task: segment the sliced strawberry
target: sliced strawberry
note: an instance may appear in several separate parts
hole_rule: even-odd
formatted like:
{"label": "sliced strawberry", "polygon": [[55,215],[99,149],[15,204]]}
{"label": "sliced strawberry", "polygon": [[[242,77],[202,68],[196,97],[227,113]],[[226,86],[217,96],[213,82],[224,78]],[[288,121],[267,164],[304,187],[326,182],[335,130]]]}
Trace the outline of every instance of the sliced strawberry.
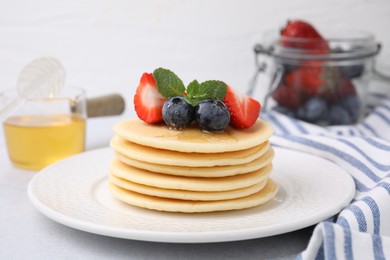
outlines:
{"label": "sliced strawberry", "polygon": [[151,124],[160,123],[163,121],[162,114],[162,108],[164,103],[166,99],[158,92],[155,79],[154,80],[153,74],[145,73],[142,76],[134,97],[134,102],[135,110],[139,118],[146,122]]}
{"label": "sliced strawberry", "polygon": [[261,107],[260,103],[250,97],[235,91],[229,86],[227,86],[227,92],[225,97],[223,101],[229,109],[230,113],[230,124],[235,127],[243,129],[251,127],[256,121],[259,116]]}

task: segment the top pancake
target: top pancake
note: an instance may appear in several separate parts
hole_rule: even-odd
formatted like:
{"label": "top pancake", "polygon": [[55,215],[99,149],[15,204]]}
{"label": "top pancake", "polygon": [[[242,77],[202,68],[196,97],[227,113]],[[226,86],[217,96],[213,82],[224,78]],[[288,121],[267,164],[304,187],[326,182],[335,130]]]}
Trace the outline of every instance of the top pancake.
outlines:
{"label": "top pancake", "polygon": [[137,118],[122,121],[114,125],[113,130],[117,135],[126,140],[142,145],[157,148],[182,152],[215,153],[244,150],[258,145],[263,143],[270,138],[273,133],[272,127],[265,121],[258,119],[254,125],[248,129],[236,129],[232,127],[228,127],[223,133],[210,133],[202,131],[194,125],[180,131],[170,129],[164,124],[153,125],[148,124]]}

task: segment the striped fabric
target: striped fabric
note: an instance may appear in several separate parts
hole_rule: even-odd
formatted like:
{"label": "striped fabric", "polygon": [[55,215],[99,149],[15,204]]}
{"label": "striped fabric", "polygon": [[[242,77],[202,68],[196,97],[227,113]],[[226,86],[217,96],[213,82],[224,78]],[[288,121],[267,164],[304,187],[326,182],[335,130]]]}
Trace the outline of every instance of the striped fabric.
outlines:
{"label": "striped fabric", "polygon": [[370,112],[363,122],[354,126],[342,126],[322,127],[314,125],[288,117],[273,111],[263,113],[263,117],[274,125],[275,135],[270,139],[273,145],[306,152],[331,160],[347,171],[354,179],[356,186],[356,193],[353,201],[336,216],[317,225],[306,249],[296,259],[390,259],[390,97],[382,93],[371,93],[368,106]]}

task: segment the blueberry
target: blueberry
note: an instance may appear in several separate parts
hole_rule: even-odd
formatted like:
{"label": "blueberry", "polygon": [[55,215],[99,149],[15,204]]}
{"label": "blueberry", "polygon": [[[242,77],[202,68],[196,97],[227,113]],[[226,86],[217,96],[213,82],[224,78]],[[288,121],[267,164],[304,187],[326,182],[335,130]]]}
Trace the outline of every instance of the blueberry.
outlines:
{"label": "blueberry", "polygon": [[185,101],[184,97],[180,96],[176,96],[178,97],[173,97],[168,99],[164,104],[162,110],[162,114],[164,122],[168,125],[168,127],[176,130],[180,130],[186,127],[193,121],[194,117],[194,107],[193,107]]}
{"label": "blueberry", "polygon": [[[350,79],[355,78],[361,77],[364,72],[365,69],[364,64],[350,64],[352,65],[348,65],[340,66],[339,69],[341,73],[341,74]],[[348,49],[344,49],[339,46],[333,49],[332,52],[337,54],[341,54],[346,53],[350,55],[357,52],[362,52],[361,48],[354,46]]]}
{"label": "blueberry", "polygon": [[360,64],[356,65],[351,65],[341,66],[340,68],[340,72],[346,77],[350,79],[361,77],[364,72],[364,65]]}
{"label": "blueberry", "polygon": [[281,65],[283,66],[283,72],[286,73],[290,72],[297,69],[299,67],[297,62],[297,64],[293,64],[285,63]]}
{"label": "blueberry", "polygon": [[224,130],[228,125],[230,121],[230,113],[227,107],[222,101],[210,99],[208,99],[200,102],[195,108],[195,119],[200,129],[207,131],[214,132],[219,132]]}
{"label": "blueberry", "polygon": [[332,105],[329,110],[328,120],[330,125],[347,125],[352,123],[352,120],[347,110],[345,109],[341,106],[336,104],[337,105]]}
{"label": "blueberry", "polygon": [[305,104],[298,109],[297,114],[300,119],[313,123],[319,122],[321,120],[327,115],[327,104],[325,100],[319,97],[313,97],[311,98],[305,102]]}
{"label": "blueberry", "polygon": [[361,103],[359,97],[355,95],[351,95],[353,96],[349,96],[343,97],[340,101],[340,105],[344,108],[346,109],[350,116],[352,121],[355,122],[358,120],[361,109]]}

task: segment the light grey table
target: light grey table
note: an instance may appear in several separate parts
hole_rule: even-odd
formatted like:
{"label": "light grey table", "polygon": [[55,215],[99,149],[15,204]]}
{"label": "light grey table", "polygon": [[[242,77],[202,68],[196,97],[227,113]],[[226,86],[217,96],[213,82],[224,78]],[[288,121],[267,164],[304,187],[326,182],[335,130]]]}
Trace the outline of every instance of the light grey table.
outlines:
{"label": "light grey table", "polygon": [[[222,243],[190,244],[158,243],[121,239],[97,235],[74,229],[55,222],[38,212],[29,201],[27,194],[27,185],[36,172],[21,170],[13,167],[9,161],[6,151],[4,138],[2,132],[0,131],[0,227],[0,259],[294,259],[298,253],[305,249],[312,232],[312,227],[285,234],[270,237],[248,240]],[[87,131],[87,150],[108,146],[109,139],[112,135],[111,127],[118,118],[109,118],[89,119]]]}

